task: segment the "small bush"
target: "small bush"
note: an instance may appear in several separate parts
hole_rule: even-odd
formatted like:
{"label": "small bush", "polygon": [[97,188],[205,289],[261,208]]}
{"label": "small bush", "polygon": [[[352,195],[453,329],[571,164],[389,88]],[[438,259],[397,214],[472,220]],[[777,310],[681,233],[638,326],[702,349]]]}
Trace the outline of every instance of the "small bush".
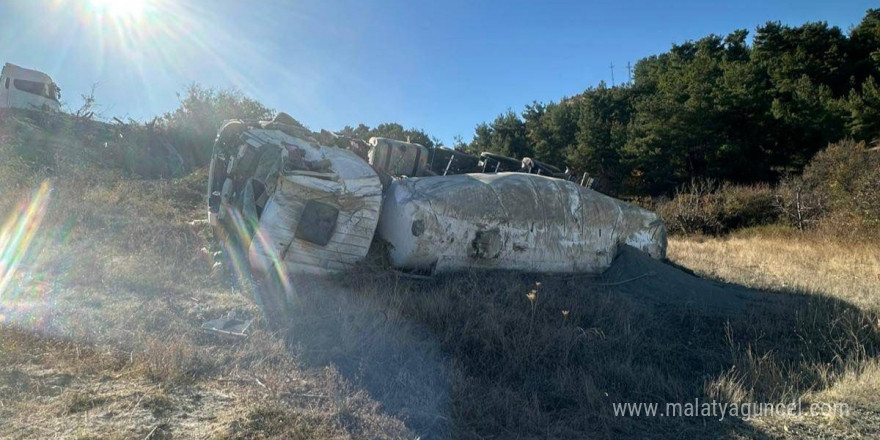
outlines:
{"label": "small bush", "polygon": [[880,225],[880,151],[876,148],[868,149],[864,143],[846,140],[838,143],[829,145],[827,149],[817,153],[805,169],[803,175],[804,184],[815,192],[815,197],[827,200],[828,209],[838,213],[847,213],[860,219],[868,225],[875,226]]}
{"label": "small bush", "polygon": [[720,200],[720,222],[724,230],[727,231],[738,228],[756,226],[775,222],[779,214],[774,205],[774,193],[769,185],[763,184],[744,186],[726,184],[716,193]]}
{"label": "small bush", "polygon": [[826,216],[829,210],[827,195],[812,183],[800,177],[784,178],[777,187],[774,197],[774,204],[780,215],[780,220],[785,224],[796,227],[797,229],[802,230],[815,226],[819,220]]}
{"label": "small bush", "polygon": [[739,186],[728,184],[720,184],[710,181],[693,181],[687,186],[679,189],[673,199],[657,205],[656,209],[666,223],[668,230],[673,233],[693,234],[697,233],[715,235],[729,232],[734,229],[771,223],[777,220],[778,214],[772,189],[767,185]]}
{"label": "small bush", "polygon": [[718,209],[713,195],[715,184],[710,181],[692,181],[689,186],[679,188],[672,199],[657,206],[657,210],[666,223],[667,229],[670,233],[692,234],[697,233],[713,233],[721,228],[718,219]]}
{"label": "small bush", "polygon": [[243,119],[268,120],[273,118],[275,111],[244,95],[236,89],[221,90],[206,88],[193,83],[179,96],[180,104],[177,109],[164,115],[156,120],[156,128],[164,131],[171,143],[187,163],[198,167],[208,163],[214,138],[222,122],[229,119]]}

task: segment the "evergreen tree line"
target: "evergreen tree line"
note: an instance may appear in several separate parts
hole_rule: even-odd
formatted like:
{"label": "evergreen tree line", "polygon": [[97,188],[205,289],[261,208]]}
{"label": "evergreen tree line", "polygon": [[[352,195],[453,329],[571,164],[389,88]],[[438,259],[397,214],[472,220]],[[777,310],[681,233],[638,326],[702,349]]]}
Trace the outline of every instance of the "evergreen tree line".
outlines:
{"label": "evergreen tree line", "polygon": [[880,9],[871,9],[849,33],[820,21],[793,27],[771,22],[757,28],[751,43],[747,42],[748,30],[738,30],[726,36],[715,35],[673,46],[668,52],[637,61],[630,83],[608,88],[604,83],[558,102],[528,104],[519,115],[511,110],[498,116],[494,121],[477,125],[471,144],[458,143],[457,147],[473,152],[489,151],[519,158],[530,156],[552,164],[564,165],[596,177],[602,190],[619,195],[666,195],[682,184],[697,179],[715,179],[737,183],[773,182],[786,173],[799,173],[816,152],[841,139],[872,142],[880,136]]}

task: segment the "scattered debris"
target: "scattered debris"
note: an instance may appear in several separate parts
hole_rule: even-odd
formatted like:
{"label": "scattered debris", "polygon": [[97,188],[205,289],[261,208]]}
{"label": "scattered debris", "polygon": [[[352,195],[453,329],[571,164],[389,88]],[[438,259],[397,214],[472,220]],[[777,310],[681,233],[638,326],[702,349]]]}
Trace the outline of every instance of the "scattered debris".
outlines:
{"label": "scattered debris", "polygon": [[202,324],[201,329],[227,336],[244,337],[248,336],[248,330],[255,319],[240,319],[235,316],[234,312],[229,312],[229,314],[225,317],[208,321]]}

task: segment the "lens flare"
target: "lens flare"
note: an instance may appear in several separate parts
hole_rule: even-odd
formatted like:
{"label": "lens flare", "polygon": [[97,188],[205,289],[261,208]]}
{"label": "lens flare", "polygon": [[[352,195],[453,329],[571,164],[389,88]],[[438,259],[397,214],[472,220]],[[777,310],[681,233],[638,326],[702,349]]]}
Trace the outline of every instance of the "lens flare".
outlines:
{"label": "lens flare", "polygon": [[53,289],[52,283],[45,281],[40,269],[34,269],[40,265],[40,259],[47,244],[44,234],[38,234],[50,200],[51,186],[49,182],[43,182],[18,208],[11,213],[0,228],[0,324],[15,323],[35,329],[40,329],[46,327],[48,316],[46,312],[46,298]]}
{"label": "lens flare", "polygon": [[[316,98],[324,86],[338,87],[339,82],[316,70],[314,63],[298,63],[293,69],[288,63],[291,58],[305,58],[305,46],[294,45],[296,55],[288,53],[290,48],[277,46],[271,36],[295,29],[307,39],[319,30],[326,30],[328,24],[311,14],[310,8],[297,2],[231,2],[163,0],[44,0],[48,7],[36,13],[46,21],[32,30],[42,38],[55,42],[63,50],[54,71],[66,69],[74,56],[80,68],[88,68],[90,77],[105,83],[116,95],[130,89],[130,95],[119,95],[118,99],[127,99],[133,108],[166,108],[169,104],[168,99],[182,86],[193,83],[208,84],[219,89],[234,88],[249,96],[278,96],[285,93],[288,106],[323,113],[335,111]],[[265,81],[255,71],[273,75],[272,81]],[[0,29],[11,35],[24,38],[12,29]],[[351,81],[347,73],[339,81]],[[283,84],[297,84],[292,88],[279,86]]]}
{"label": "lens flare", "polygon": [[[231,266],[240,280],[257,278],[269,284],[262,288],[279,288],[281,294],[289,298],[296,292],[282,257],[277,250],[260,231],[258,223],[245,219],[238,210],[223,206],[224,213],[227,218],[228,232],[234,235],[233,240],[241,244],[241,248],[234,245],[230,246],[224,245]],[[265,257],[258,260],[252,266],[249,260],[249,251],[251,247],[257,254]],[[263,308],[263,302],[258,291],[256,300]]]}
{"label": "lens flare", "polygon": [[45,215],[50,197],[51,185],[45,180],[41,185],[21,207],[18,211],[11,214],[0,229],[0,301],[5,300],[11,290],[11,285],[15,278],[18,270],[25,261],[39,251],[31,246]]}

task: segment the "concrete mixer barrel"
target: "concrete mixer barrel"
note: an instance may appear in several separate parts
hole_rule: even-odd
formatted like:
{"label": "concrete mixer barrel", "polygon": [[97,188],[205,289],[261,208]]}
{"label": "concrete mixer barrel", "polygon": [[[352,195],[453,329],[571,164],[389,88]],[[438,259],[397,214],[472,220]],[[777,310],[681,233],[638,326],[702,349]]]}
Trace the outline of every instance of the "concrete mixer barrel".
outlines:
{"label": "concrete mixer barrel", "polygon": [[610,266],[621,244],[628,244],[658,259],[665,257],[666,243],[665,226],[656,214],[564,180],[524,173],[500,173],[496,174],[472,174],[396,180],[390,187],[384,199],[378,229],[379,236],[389,243],[391,264],[398,268],[447,272],[472,268],[518,270],[555,273],[600,273]]}

